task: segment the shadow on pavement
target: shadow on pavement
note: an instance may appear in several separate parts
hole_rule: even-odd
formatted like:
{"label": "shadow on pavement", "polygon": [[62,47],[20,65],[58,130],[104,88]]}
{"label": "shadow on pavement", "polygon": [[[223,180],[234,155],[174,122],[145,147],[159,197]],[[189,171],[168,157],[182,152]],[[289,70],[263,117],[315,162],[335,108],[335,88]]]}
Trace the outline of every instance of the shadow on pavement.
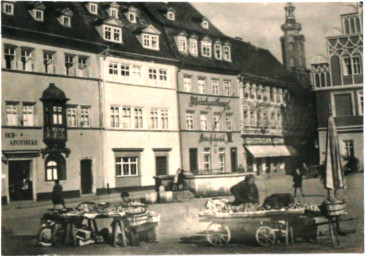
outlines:
{"label": "shadow on pavement", "polygon": [[2,248],[1,253],[3,255],[41,255],[46,253],[43,249],[43,248],[36,245],[36,236],[34,235],[13,235],[11,231],[5,231],[7,232],[2,232],[2,236],[1,247]]}

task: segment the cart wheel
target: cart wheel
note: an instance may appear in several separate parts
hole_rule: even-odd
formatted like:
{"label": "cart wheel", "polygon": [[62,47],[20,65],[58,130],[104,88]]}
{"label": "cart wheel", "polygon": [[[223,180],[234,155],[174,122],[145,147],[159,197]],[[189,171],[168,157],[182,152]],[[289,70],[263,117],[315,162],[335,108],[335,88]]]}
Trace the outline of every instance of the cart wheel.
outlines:
{"label": "cart wheel", "polygon": [[231,233],[229,229],[226,225],[212,222],[207,228],[206,233],[207,240],[211,245],[216,246],[223,246],[229,243],[229,242],[231,238]]}
{"label": "cart wheel", "polygon": [[266,226],[260,226],[256,231],[256,241],[262,246],[266,247],[275,244],[276,238],[275,232],[270,227]]}
{"label": "cart wheel", "polygon": [[64,245],[66,236],[66,234],[65,230],[61,224],[55,224],[55,226],[53,228],[53,242],[55,246],[59,246]]}
{"label": "cart wheel", "polygon": [[38,233],[38,244],[44,246],[52,246],[52,232],[51,228],[47,227],[42,227]]}

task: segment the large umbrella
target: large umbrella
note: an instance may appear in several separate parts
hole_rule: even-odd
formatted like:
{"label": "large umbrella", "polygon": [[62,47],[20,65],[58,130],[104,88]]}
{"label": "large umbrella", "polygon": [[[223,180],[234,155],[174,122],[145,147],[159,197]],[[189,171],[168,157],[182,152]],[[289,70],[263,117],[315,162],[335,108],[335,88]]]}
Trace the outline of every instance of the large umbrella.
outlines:
{"label": "large umbrella", "polygon": [[334,117],[330,116],[328,122],[326,149],[325,173],[326,171],[324,187],[330,191],[333,190],[336,194],[336,190],[345,188],[345,184],[343,168],[342,168],[340,151],[336,129],[334,121]]}

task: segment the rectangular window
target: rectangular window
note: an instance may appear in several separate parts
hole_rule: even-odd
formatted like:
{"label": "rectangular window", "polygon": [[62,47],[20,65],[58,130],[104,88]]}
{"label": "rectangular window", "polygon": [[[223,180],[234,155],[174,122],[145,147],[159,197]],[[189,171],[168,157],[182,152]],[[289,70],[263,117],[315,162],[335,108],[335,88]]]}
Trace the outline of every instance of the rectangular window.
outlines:
{"label": "rectangular window", "polygon": [[21,52],[21,56],[22,70],[25,71],[32,71],[32,51],[28,49],[22,49]]}
{"label": "rectangular window", "polygon": [[227,45],[224,45],[223,48],[223,59],[226,61],[231,61],[231,47]]}
{"label": "rectangular window", "polygon": [[362,90],[357,92],[358,98],[358,107],[359,115],[363,115],[363,92]]}
{"label": "rectangular window", "polygon": [[114,75],[118,75],[118,64],[114,63],[109,63],[109,74]]}
{"label": "rectangular window", "polygon": [[222,59],[222,46],[219,44],[214,44],[214,48],[215,58],[218,59]]}
{"label": "rectangular window", "polygon": [[151,128],[154,129],[158,129],[158,109],[151,109],[150,115],[152,116],[150,116],[151,120]]}
{"label": "rectangular window", "polygon": [[204,148],[203,155],[203,165],[205,170],[210,170],[211,168],[211,149],[209,148]]}
{"label": "rectangular window", "polygon": [[250,125],[249,116],[249,111],[248,107],[245,107],[244,105],[243,110],[243,123],[245,127],[249,126]]}
{"label": "rectangular window", "polygon": [[84,56],[78,56],[78,63],[79,75],[83,77],[87,77],[89,76],[89,72],[87,68],[88,61],[88,57]]}
{"label": "rectangular window", "polygon": [[132,12],[129,12],[129,21],[132,23],[136,23],[136,13]]}
{"label": "rectangular window", "polygon": [[186,128],[189,130],[194,130],[194,126],[193,113],[186,113]]}
{"label": "rectangular window", "polygon": [[67,27],[71,27],[71,18],[66,16],[64,16],[62,17],[63,25]]}
{"label": "rectangular window", "polygon": [[149,68],[149,72],[148,70],[149,76],[149,81],[150,85],[157,85],[157,69]]}
{"label": "rectangular window", "polygon": [[226,129],[227,131],[231,131],[233,130],[232,123],[232,116],[231,114],[227,114],[226,117]]}
{"label": "rectangular window", "polygon": [[4,47],[4,52],[5,64],[5,68],[10,69],[15,69],[15,48],[11,47]]}
{"label": "rectangular window", "polygon": [[352,68],[351,61],[350,57],[343,57],[343,75],[348,76],[352,75]]}
{"label": "rectangular window", "polygon": [[82,127],[90,127],[90,107],[88,106],[81,106],[80,121],[81,128]]}
{"label": "rectangular window", "polygon": [[187,92],[191,92],[192,90],[191,78],[189,77],[184,77],[184,81],[183,79],[184,85],[184,90]]}
{"label": "rectangular window", "polygon": [[12,15],[14,14],[14,5],[10,3],[4,3],[4,8],[3,10],[5,14]]}
{"label": "rectangular window", "polygon": [[362,74],[361,60],[359,56],[356,56],[352,58],[353,66],[353,72],[355,75]]}
{"label": "rectangular window", "polygon": [[111,36],[111,27],[107,26],[104,26],[104,39],[110,41],[112,37]]}
{"label": "rectangular window", "polygon": [[122,128],[126,129],[131,128],[131,108],[129,107],[123,107],[122,110]]}
{"label": "rectangular window", "polygon": [[334,95],[335,105],[336,116],[351,116],[355,113],[353,113],[353,108],[352,97],[350,93],[345,93],[343,94],[338,94]]}
{"label": "rectangular window", "polygon": [[221,115],[219,114],[214,114],[214,129],[215,131],[219,131],[221,130],[221,126],[220,119]]}
{"label": "rectangular window", "polygon": [[35,20],[39,21],[43,21],[43,11],[39,10],[35,10]]}
{"label": "rectangular window", "polygon": [[121,64],[120,67],[120,75],[121,75],[123,79],[128,79],[130,76],[130,66],[125,64]]}
{"label": "rectangular window", "polygon": [[169,127],[168,109],[161,109],[161,125],[162,129],[168,129]]}
{"label": "rectangular window", "polygon": [[159,48],[159,37],[157,35],[143,34],[143,46],[146,48],[158,50]]}
{"label": "rectangular window", "polygon": [[18,104],[14,103],[6,103],[6,109],[7,125],[12,126],[17,126],[18,124]]}
{"label": "rectangular window", "polygon": [[114,28],[113,31],[114,32],[113,35],[113,41],[117,42],[121,42],[121,29],[119,28]]}
{"label": "rectangular window", "polygon": [[167,70],[161,69],[159,71],[159,79],[162,85],[166,85],[167,81]]}
{"label": "rectangular window", "polygon": [[199,79],[198,82],[198,93],[203,94],[206,92],[205,83],[205,79]]}
{"label": "rectangular window", "polygon": [[97,4],[93,3],[89,3],[90,7],[90,12],[93,14],[97,14],[98,12],[97,8]]}
{"label": "rectangular window", "polygon": [[118,9],[115,8],[111,8],[110,11],[110,12],[111,15],[109,15],[118,19]]}
{"label": "rectangular window", "polygon": [[196,39],[190,39],[189,42],[189,52],[193,55],[198,55],[198,44]]}
{"label": "rectangular window", "polygon": [[256,125],[256,115],[255,110],[251,110],[250,113],[250,125],[253,127],[257,126]]}
{"label": "rectangular window", "polygon": [[139,66],[133,65],[132,72],[134,78],[141,78],[141,66]]}
{"label": "rectangular window", "polygon": [[104,25],[103,27],[104,33],[104,40],[109,41],[120,43],[122,43],[122,30],[121,28]]}
{"label": "rectangular window", "polygon": [[116,177],[131,176],[137,176],[138,174],[138,157],[117,157],[116,160]]}
{"label": "rectangular window", "polygon": [[224,81],[224,92],[226,96],[231,96],[231,82],[229,81]]}
{"label": "rectangular window", "polygon": [[207,115],[205,114],[201,114],[200,119],[200,126],[201,130],[208,130],[208,126]]}
{"label": "rectangular window", "polygon": [[213,80],[211,81],[212,87],[212,92],[214,95],[218,95],[219,93],[219,81],[217,80]]}
{"label": "rectangular window", "polygon": [[66,74],[69,75],[74,75],[74,72],[73,74],[72,70],[74,63],[74,56],[69,55],[65,55],[65,62]]}
{"label": "rectangular window", "polygon": [[206,41],[202,41],[201,44],[202,52],[202,56],[207,57],[211,57],[211,43]]}
{"label": "rectangular window", "polygon": [[354,155],[354,141],[352,140],[344,140],[343,143],[344,141],[345,155],[348,157],[353,157]]}
{"label": "rectangular window", "polygon": [[111,127],[115,128],[119,128],[119,107],[117,106],[111,106],[110,110],[111,112],[110,116],[111,120]]}
{"label": "rectangular window", "polygon": [[138,129],[144,128],[143,127],[143,109],[141,108],[134,108],[134,127]]}
{"label": "rectangular window", "polygon": [[77,125],[77,113],[76,108],[77,110],[76,106],[68,106],[67,109],[67,125],[70,127],[76,127]]}
{"label": "rectangular window", "polygon": [[34,105],[30,104],[23,104],[22,115],[23,126],[34,126]]}
{"label": "rectangular window", "polygon": [[43,56],[44,72],[47,73],[55,73],[54,58],[54,53],[50,52],[45,52],[44,51]]}
{"label": "rectangular window", "polygon": [[219,148],[219,167],[222,172],[225,172],[225,148]]}
{"label": "rectangular window", "polygon": [[53,124],[63,125],[61,124],[63,124],[62,117],[62,107],[60,106],[53,106]]}
{"label": "rectangular window", "polygon": [[183,36],[179,36],[179,51],[186,52],[187,52],[187,41],[186,37]]}

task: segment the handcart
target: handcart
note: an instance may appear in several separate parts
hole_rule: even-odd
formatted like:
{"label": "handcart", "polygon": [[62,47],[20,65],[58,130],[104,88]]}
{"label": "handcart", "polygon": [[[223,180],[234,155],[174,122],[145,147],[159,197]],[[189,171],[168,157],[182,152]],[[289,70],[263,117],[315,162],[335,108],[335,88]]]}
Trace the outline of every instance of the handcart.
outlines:
{"label": "handcart", "polygon": [[[257,223],[259,227],[255,230],[255,238],[258,244],[265,247],[271,246],[278,242],[280,238],[285,239],[285,245],[289,245],[289,241],[294,244],[293,226],[296,222],[300,221],[300,219],[304,214],[304,208],[303,210],[287,211],[276,210],[257,212],[245,212],[223,213],[216,213],[212,215],[208,215],[200,216],[200,222],[210,222],[205,232],[207,241],[214,246],[223,246],[229,243],[232,237],[232,231],[229,227],[229,224],[242,223],[248,224],[253,222]],[[235,228],[237,225],[233,225]]]}

